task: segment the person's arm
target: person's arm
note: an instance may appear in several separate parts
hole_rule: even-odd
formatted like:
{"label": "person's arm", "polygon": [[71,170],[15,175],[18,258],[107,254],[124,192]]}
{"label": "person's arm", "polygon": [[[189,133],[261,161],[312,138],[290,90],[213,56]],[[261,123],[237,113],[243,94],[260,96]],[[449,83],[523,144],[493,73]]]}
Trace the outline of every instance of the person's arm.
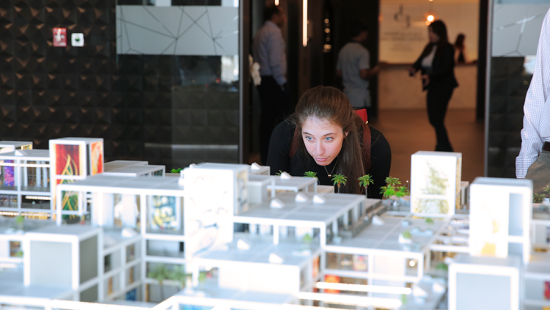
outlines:
{"label": "person's arm", "polygon": [[423,58],[422,55],[424,55],[424,51],[425,51],[427,47],[425,47],[417,60],[408,68],[409,74],[410,76],[414,76],[417,71],[421,69],[421,63]]}
{"label": "person's arm", "polygon": [[374,183],[368,187],[368,198],[374,198],[381,199],[382,195],[380,192],[380,188],[386,185],[385,180],[389,175],[391,167],[391,149],[388,142],[382,133],[369,125],[371,132],[371,171],[367,172],[373,177]]}
{"label": "person's arm", "polygon": [[414,69],[414,73],[415,72],[421,69],[421,64],[425,51],[428,46],[426,46],[423,50],[419,57],[418,58],[413,64],[413,65],[410,67]]}
{"label": "person's arm", "polygon": [[269,64],[272,70],[273,77],[277,82],[281,86],[286,83],[286,62],[285,47],[285,43],[280,30],[278,29],[271,30],[268,39],[267,37],[268,56]]}
{"label": "person's arm", "polygon": [[370,69],[361,69],[360,72],[360,77],[363,79],[367,80],[377,75],[379,72],[380,71],[379,66],[375,66],[374,68]]}
{"label": "person's arm", "polygon": [[379,67],[377,66],[371,69],[370,66],[370,55],[369,51],[365,48],[363,48],[362,51],[359,56],[358,62],[359,70],[359,74],[362,79],[367,80],[375,76],[379,73]]}
{"label": "person's arm", "polygon": [[295,128],[292,126],[285,120],[276,126],[271,136],[266,166],[270,166],[270,175],[276,175],[280,171],[289,172],[290,166],[290,158],[289,153]]}
{"label": "person's arm", "polygon": [[522,141],[519,155],[516,159],[516,178],[525,178],[528,168],[537,158],[546,139],[550,139],[550,104],[548,101],[548,94],[550,91],[550,59],[550,40],[548,37],[550,34],[550,24],[549,9],[543,22],[538,44],[534,73],[525,99],[524,108],[523,128],[521,132]]}
{"label": "person's arm", "polygon": [[[455,63],[454,56],[454,47],[449,44],[444,47],[444,49],[439,57],[442,57],[441,66],[432,66],[432,71],[429,75],[429,80],[432,81],[436,80],[446,75],[452,74],[454,67]],[[436,54],[437,56],[437,51]]]}

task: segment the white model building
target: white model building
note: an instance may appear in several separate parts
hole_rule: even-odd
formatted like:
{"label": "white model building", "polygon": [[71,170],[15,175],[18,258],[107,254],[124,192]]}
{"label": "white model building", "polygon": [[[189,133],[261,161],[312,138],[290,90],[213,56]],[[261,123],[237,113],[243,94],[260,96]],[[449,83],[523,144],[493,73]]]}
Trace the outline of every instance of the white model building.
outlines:
{"label": "white model building", "polygon": [[[268,175],[270,167],[208,163],[193,165],[183,170],[179,177],[143,177],[153,168],[145,162],[118,161],[99,165],[102,151],[93,155],[91,144],[99,141],[91,140],[59,139],[51,144],[58,154],[91,154],[85,159],[59,166],[59,161],[51,165],[53,179],[74,181],[56,185],[54,197],[74,197],[70,208],[62,207],[68,202],[58,198],[51,209],[53,221],[0,219],[0,307],[41,307],[45,309],[191,309],[195,306],[210,309],[294,309],[337,308],[440,309],[443,301],[451,309],[540,309],[550,305],[544,291],[550,288],[550,260],[547,254],[548,242],[543,231],[550,222],[541,206],[532,214],[530,181],[479,178],[470,187],[470,206],[456,204],[451,212],[419,212],[389,211],[380,201],[360,195],[322,193],[316,179]],[[460,183],[460,154],[452,154],[454,177],[446,176],[455,202],[468,189]],[[20,166],[30,154],[30,150],[7,159]],[[60,151],[64,145],[75,145],[76,150]],[[125,177],[116,171],[137,172]],[[50,161],[58,159],[50,151]],[[81,162],[90,163],[82,169]]]}

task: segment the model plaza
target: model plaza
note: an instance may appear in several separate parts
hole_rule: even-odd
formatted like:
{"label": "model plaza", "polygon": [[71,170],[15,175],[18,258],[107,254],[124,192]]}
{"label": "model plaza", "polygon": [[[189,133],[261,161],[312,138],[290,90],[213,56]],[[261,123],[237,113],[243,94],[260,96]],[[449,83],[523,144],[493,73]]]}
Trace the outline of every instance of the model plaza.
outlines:
{"label": "model plaza", "polygon": [[319,309],[547,309],[550,305],[550,265],[547,228],[550,224],[547,204],[532,204],[532,183],[528,180],[477,178],[471,185],[461,181],[461,153],[419,152],[412,156],[411,196],[378,200],[361,195],[337,194],[332,187],[318,186],[315,178],[269,175],[269,167],[254,165],[199,163],[184,168],[180,173],[167,173],[164,166],[152,166],[142,161],[103,162],[103,139],[65,138],[50,140],[50,150],[32,150],[32,143],[1,142],[0,165],[0,309]]}

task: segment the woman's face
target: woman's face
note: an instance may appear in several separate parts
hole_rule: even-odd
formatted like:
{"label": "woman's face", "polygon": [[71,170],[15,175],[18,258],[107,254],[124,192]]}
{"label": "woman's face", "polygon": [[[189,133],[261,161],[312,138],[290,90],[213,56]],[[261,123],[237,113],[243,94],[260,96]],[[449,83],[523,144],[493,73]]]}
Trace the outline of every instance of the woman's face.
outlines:
{"label": "woman's face", "polygon": [[439,40],[439,36],[434,32],[433,31],[432,27],[428,27],[429,29],[429,41],[432,43],[437,43]]}
{"label": "woman's face", "polygon": [[332,123],[325,119],[312,118],[310,117],[302,124],[302,135],[307,151],[313,158],[318,165],[323,166],[329,165],[338,155],[342,147],[344,137],[348,135],[344,133],[342,127]]}

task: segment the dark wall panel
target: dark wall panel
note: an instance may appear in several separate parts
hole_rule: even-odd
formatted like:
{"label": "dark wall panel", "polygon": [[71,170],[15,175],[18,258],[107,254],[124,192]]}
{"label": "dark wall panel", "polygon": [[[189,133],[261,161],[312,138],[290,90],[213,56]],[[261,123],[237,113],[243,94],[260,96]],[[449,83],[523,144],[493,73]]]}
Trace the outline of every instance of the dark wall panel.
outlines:
{"label": "dark wall panel", "polygon": [[521,131],[523,127],[523,106],[526,94],[529,87],[532,76],[524,71],[524,57],[492,57],[491,62],[491,79],[489,99],[490,103],[488,113],[487,131],[488,135],[487,158],[487,176],[494,177],[498,177],[515,178],[515,160],[519,153],[521,145]]}
{"label": "dark wall panel", "polygon": [[[122,157],[142,155],[130,152],[126,144],[142,139],[125,130],[128,112],[119,95],[114,90],[120,81],[113,74],[116,66],[114,1],[104,0],[1,0],[0,8],[0,140],[24,140],[33,141],[36,148],[48,148],[48,139],[66,136],[91,136],[105,138],[106,160],[112,159],[114,153]],[[66,27],[69,41],[71,33],[80,32],[85,34],[85,47],[52,47],[53,27]]]}

